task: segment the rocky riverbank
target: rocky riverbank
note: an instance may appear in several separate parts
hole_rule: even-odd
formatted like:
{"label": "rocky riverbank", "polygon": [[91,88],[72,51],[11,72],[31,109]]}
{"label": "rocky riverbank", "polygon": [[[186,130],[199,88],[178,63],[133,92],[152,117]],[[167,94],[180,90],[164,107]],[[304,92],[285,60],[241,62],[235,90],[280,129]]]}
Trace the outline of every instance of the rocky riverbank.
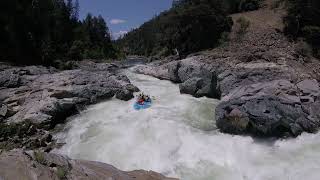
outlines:
{"label": "rocky riverbank", "polygon": [[1,137],[1,143],[2,147],[7,149],[18,148],[45,148],[50,144],[51,138],[49,130],[53,128],[59,123],[63,123],[66,118],[82,109],[86,105],[95,103],[104,99],[110,98],[114,96],[119,99],[126,100],[133,98],[133,92],[140,90],[130,83],[129,79],[118,71],[120,67],[113,64],[108,64],[102,63],[98,64],[91,62],[73,63],[72,70],[68,70],[60,71],[51,67],[35,66],[17,67],[3,64],[0,68],[0,103],[1,105],[0,116],[4,131]]}
{"label": "rocky riverbank", "polygon": [[4,152],[0,155],[0,178],[8,180],[22,179],[35,180],[33,179],[46,180],[50,179],[57,180],[67,179],[72,180],[78,180],[82,179],[91,180],[103,179],[106,180],[110,179],[115,180],[131,180],[135,179],[142,180],[175,180],[172,178],[167,178],[158,173],[150,171],[139,170],[127,172],[119,170],[113,166],[106,164],[97,162],[78,160],[73,160],[63,156],[55,154],[38,152],[15,150],[16,151]]}
{"label": "rocky riverbank", "polygon": [[208,51],[199,53],[182,60],[176,60],[172,58],[137,67],[136,72],[154,76],[158,78],[170,80],[179,84],[181,93],[186,93],[198,97],[204,96],[221,99],[221,102],[215,110],[216,114],[215,120],[211,123],[216,123],[218,128],[223,132],[234,134],[250,134],[256,136],[271,136],[282,137],[297,136],[303,132],[314,132],[318,130],[320,126],[320,101],[319,74],[320,61],[311,57],[307,57],[301,54],[297,50],[297,45],[289,42],[281,33],[274,29],[265,27],[262,29],[249,31],[241,40],[237,39],[233,39],[228,45]]}

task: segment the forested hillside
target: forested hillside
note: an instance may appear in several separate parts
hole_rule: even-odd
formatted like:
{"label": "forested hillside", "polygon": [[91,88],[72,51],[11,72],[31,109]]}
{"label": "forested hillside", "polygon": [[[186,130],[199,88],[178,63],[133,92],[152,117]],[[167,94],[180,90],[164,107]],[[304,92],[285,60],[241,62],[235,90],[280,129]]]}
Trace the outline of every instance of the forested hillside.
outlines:
{"label": "forested hillside", "polygon": [[119,47],[120,47],[128,54],[132,54],[150,56],[165,56],[176,53],[175,49],[183,56],[195,52],[217,46],[222,35],[228,33],[231,29],[233,22],[227,15],[233,13],[258,9],[260,5],[261,0],[182,0],[178,1],[174,1],[171,9],[163,13],[142,25],[141,27],[130,32],[117,42]]}
{"label": "forested hillside", "polygon": [[[228,15],[245,11],[257,10],[264,0],[175,0],[171,9],[161,13],[138,28],[133,30],[117,41],[115,45],[112,41],[106,22],[101,16],[96,17],[89,14],[84,20],[78,20],[79,2],[75,0],[1,0],[0,5],[0,60],[23,64],[41,64],[52,65],[54,61],[59,60],[105,59],[118,58],[120,54],[152,56],[162,57],[178,53],[184,57],[191,53],[216,47],[222,42],[234,24]],[[320,57],[320,2],[316,0],[279,0],[279,2],[285,1],[288,9],[288,15],[284,18],[286,34],[293,39],[303,39],[311,45],[314,56]]]}
{"label": "forested hillside", "polygon": [[199,1],[192,1],[183,3],[179,6],[175,6],[171,9],[160,14],[160,15],[145,23],[139,28],[130,32],[117,42],[120,47],[128,54],[151,56],[165,56],[176,53],[173,51],[176,49],[183,55],[216,46],[222,33],[230,31],[232,26],[232,21],[226,15],[222,8],[222,4],[218,1],[211,1],[209,0],[205,2]]}
{"label": "forested hillside", "polygon": [[79,2],[70,0],[66,1],[62,0],[0,0],[0,59],[21,64],[52,64],[54,60],[60,59],[61,60],[79,60],[85,58],[112,58],[116,56],[116,52],[112,44],[108,28],[102,16],[94,17],[90,15],[83,21],[78,21]]}

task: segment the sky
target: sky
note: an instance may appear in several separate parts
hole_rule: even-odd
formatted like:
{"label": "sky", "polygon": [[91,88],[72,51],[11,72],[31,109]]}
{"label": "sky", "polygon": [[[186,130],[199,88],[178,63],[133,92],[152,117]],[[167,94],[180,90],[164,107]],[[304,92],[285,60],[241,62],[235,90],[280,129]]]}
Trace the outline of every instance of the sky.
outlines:
{"label": "sky", "polygon": [[134,28],[137,28],[145,22],[161,12],[170,8],[172,4],[172,0],[79,0],[80,4],[80,19],[83,19],[89,13],[90,13],[96,16],[101,15],[105,19],[112,34],[115,39],[129,31]]}

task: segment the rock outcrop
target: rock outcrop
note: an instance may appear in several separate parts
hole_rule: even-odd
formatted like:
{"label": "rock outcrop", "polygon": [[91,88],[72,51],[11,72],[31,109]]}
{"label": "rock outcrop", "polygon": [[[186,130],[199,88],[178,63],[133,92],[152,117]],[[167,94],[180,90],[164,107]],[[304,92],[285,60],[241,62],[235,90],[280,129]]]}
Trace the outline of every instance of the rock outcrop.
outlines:
{"label": "rock outcrop", "polygon": [[96,180],[100,179],[107,180],[131,180],[135,179],[140,180],[175,180],[172,178],[168,178],[156,172],[139,170],[127,172],[120,170],[110,165],[102,163],[82,160],[72,160],[67,157],[55,154],[30,151],[26,152],[18,150],[7,152],[2,152],[0,156],[0,179],[11,180],[23,179],[28,180],[57,180],[61,179],[78,180],[84,179],[89,180]]}
{"label": "rock outcrop", "polygon": [[40,149],[44,151],[49,151],[56,146],[51,137],[50,130],[60,123],[63,123],[67,117],[76,113],[85,106],[114,96],[119,99],[126,100],[133,98],[133,93],[140,90],[129,82],[131,81],[120,72],[120,67],[114,64],[100,63],[94,63],[87,60],[82,62],[69,62],[70,67],[75,69],[61,71],[52,67],[34,66],[17,67],[4,64],[0,65],[0,127],[2,131],[0,133],[0,149],[11,149],[15,148],[32,149]]}
{"label": "rock outcrop", "polygon": [[[285,80],[276,80],[264,83],[258,83],[237,88],[236,88],[229,94],[222,99],[216,110],[216,116],[217,126],[224,132],[240,134],[249,133],[266,136],[296,136],[304,132],[314,132],[320,127],[319,104],[319,86],[317,81],[307,79],[295,84]],[[302,84],[308,84],[311,86],[299,87]],[[239,113],[234,113],[234,111],[239,111]],[[314,92],[313,95],[310,91]]]}
{"label": "rock outcrop", "polygon": [[127,77],[121,74],[117,73],[115,65],[109,64],[101,64],[89,63],[83,64],[79,63],[78,68],[73,70],[59,71],[53,68],[48,68],[40,66],[14,67],[9,67],[0,71],[0,101],[3,102],[1,106],[1,117],[5,111],[4,107],[7,107],[7,112],[5,118],[7,122],[20,122],[28,120],[36,124],[44,124],[52,126],[63,121],[64,119],[77,111],[77,107],[97,102],[104,99],[113,97],[114,95],[121,100],[128,100],[133,98],[133,92],[139,90],[132,85]]}

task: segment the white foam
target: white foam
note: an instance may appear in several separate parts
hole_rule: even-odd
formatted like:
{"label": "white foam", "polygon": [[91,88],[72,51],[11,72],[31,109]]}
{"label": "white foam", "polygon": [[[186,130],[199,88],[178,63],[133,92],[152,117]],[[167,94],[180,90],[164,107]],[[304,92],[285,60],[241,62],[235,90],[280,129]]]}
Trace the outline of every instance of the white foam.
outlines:
{"label": "white foam", "polygon": [[76,116],[67,125],[65,131],[57,135],[57,138],[66,142],[64,146],[56,152],[68,155],[73,158],[100,161],[111,164],[123,170],[145,169],[160,172],[166,175],[188,180],[211,180],[215,179],[238,180],[318,180],[320,176],[320,134],[304,134],[297,139],[285,140],[280,140],[272,144],[264,142],[258,142],[250,137],[235,136],[219,133],[215,127],[213,110],[218,101],[205,98],[196,99],[187,95],[180,95],[178,87],[170,82],[162,81],[146,76],[129,73],[132,82],[145,92],[157,98],[150,109],[135,112],[132,107],[133,101],[125,102],[114,99],[92,106],[87,110]]}

